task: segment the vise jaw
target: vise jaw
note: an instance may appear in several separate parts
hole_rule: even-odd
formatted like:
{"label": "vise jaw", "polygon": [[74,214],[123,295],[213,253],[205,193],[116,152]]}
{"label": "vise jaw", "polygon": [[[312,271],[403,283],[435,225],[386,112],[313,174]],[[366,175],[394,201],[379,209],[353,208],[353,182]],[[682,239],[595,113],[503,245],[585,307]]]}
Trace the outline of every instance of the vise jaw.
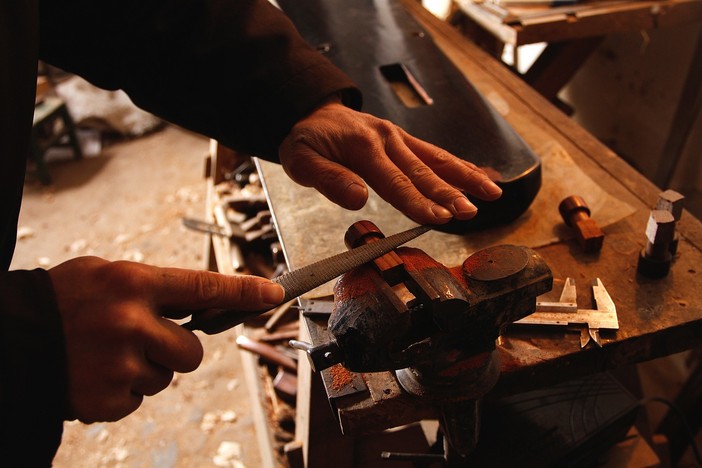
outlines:
{"label": "vise jaw", "polygon": [[[406,393],[435,407],[445,440],[445,460],[462,460],[476,447],[478,430],[478,400],[494,386],[500,374],[495,342],[506,326],[536,311],[536,297],[552,289],[552,271],[536,252],[526,247],[502,245],[478,251],[466,259],[460,266],[448,268],[419,249],[403,247],[343,275],[334,287],[334,307],[328,322],[329,341],[315,346],[299,342],[292,343],[294,347],[306,351],[314,369],[320,371],[339,363],[350,371],[364,374],[383,371],[394,371],[398,383]],[[384,236],[371,222],[356,222],[347,232],[346,244],[354,248],[360,242],[371,242]]]}
{"label": "vise jaw", "polygon": [[[444,370],[457,362],[494,349],[496,339],[507,325],[535,311],[536,297],[552,289],[552,275],[548,266],[538,254],[527,247],[504,245],[487,248],[471,255],[459,266],[449,269],[419,249],[404,247],[395,250],[389,259],[381,257],[380,261],[366,264],[343,275],[334,288],[334,309],[329,320],[330,343],[305,348],[316,371],[339,363],[354,372],[370,372],[422,367]],[[382,236],[372,223],[364,222],[367,230],[375,229],[363,241]]]}
{"label": "vise jaw", "polygon": [[494,343],[504,327],[534,311],[537,296],[551,289],[552,281],[550,269],[537,254],[528,248],[507,245],[494,247],[473,254],[461,266],[450,269],[434,260],[421,250],[406,247],[395,250],[404,263],[405,276],[396,284],[389,284],[372,265],[365,265],[346,274],[338,281],[334,291],[335,308],[329,320],[329,331],[334,337],[341,354],[338,358],[350,371],[365,372],[400,369],[412,366],[436,364],[436,360],[449,359],[444,353],[452,353],[452,360],[494,349]]}

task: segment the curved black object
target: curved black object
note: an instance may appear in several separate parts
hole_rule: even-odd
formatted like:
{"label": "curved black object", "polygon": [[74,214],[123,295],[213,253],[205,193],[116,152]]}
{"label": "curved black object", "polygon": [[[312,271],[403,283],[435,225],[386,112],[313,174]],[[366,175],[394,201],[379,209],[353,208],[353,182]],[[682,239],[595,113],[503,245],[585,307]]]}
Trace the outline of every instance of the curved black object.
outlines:
{"label": "curved black object", "polygon": [[[409,132],[487,170],[503,191],[502,198],[494,202],[473,201],[479,209],[479,214],[472,221],[454,222],[442,227],[449,232],[463,232],[513,221],[529,207],[541,185],[540,160],[512,128],[487,102],[435,45],[430,37],[401,5],[391,0],[277,0],[280,7],[289,16],[305,39],[355,80],[364,94],[364,111],[392,121]],[[399,96],[397,86],[404,89],[404,95],[412,94],[409,107]]]}

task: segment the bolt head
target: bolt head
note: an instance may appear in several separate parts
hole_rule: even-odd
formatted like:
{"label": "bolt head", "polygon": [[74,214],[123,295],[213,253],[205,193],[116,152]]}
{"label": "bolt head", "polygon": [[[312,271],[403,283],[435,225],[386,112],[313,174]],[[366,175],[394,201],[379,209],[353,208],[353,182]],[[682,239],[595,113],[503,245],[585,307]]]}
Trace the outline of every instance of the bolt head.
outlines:
{"label": "bolt head", "polygon": [[671,212],[676,222],[681,218],[685,198],[683,195],[673,190],[669,189],[661,193],[655,207],[656,210],[662,210]]}
{"label": "bolt head", "polygon": [[646,229],[646,236],[649,242],[653,244],[669,243],[673,240],[675,232],[675,220],[673,216],[669,211],[659,210],[653,210],[650,215]]}

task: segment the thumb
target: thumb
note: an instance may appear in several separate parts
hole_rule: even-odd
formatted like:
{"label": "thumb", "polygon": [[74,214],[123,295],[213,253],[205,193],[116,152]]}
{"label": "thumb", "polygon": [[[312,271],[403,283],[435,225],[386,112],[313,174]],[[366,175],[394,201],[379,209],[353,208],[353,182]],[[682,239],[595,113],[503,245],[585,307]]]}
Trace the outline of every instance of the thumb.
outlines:
{"label": "thumb", "polygon": [[311,148],[305,147],[298,147],[293,151],[281,151],[280,156],[281,165],[291,179],[302,186],[314,188],[331,201],[345,209],[354,210],[362,209],[368,198],[368,189],[363,180],[355,173],[342,165],[328,159]]}

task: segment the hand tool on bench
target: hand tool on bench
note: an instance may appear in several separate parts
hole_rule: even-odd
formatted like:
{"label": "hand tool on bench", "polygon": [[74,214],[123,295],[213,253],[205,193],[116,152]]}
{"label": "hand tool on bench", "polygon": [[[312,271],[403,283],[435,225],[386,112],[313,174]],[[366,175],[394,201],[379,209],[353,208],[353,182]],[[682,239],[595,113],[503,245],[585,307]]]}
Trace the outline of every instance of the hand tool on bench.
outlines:
{"label": "hand tool on bench", "polygon": [[[499,375],[495,343],[502,330],[510,323],[535,311],[536,297],[552,288],[552,274],[545,262],[536,252],[526,247],[503,245],[478,251],[455,268],[448,268],[419,249],[403,247],[346,273],[338,281],[334,289],[334,309],[328,321],[329,342],[314,344],[291,341],[293,347],[306,351],[313,367],[317,371],[341,364],[351,372],[371,373],[392,370],[403,391],[435,407],[446,442],[445,460],[461,460],[474,449],[478,432],[477,401],[493,387]],[[349,247],[365,243],[372,245],[383,241],[383,235],[372,223],[365,221],[354,224],[347,232],[345,240]]]}
{"label": "hand tool on bench", "polygon": [[[345,252],[340,253],[277,277],[272,280],[282,286],[285,291],[284,303],[293,299],[333,279],[354,268],[362,265],[391,251],[395,248],[429,231],[432,226],[418,226],[408,230],[392,235],[377,242],[363,245]],[[192,316],[191,320],[182,326],[190,330],[201,330],[208,334],[214,334],[224,331],[264,312],[260,311],[208,310]]]}
{"label": "hand tool on bench", "polygon": [[555,302],[537,301],[536,306],[536,312],[515,322],[516,325],[553,325],[579,328],[581,349],[593,340],[597,346],[602,347],[600,335],[600,329],[617,330],[619,327],[615,304],[600,279],[596,278],[592,284],[593,294],[597,309],[578,309],[576,301],[576,287],[574,279],[569,277],[565,282],[559,301]]}

